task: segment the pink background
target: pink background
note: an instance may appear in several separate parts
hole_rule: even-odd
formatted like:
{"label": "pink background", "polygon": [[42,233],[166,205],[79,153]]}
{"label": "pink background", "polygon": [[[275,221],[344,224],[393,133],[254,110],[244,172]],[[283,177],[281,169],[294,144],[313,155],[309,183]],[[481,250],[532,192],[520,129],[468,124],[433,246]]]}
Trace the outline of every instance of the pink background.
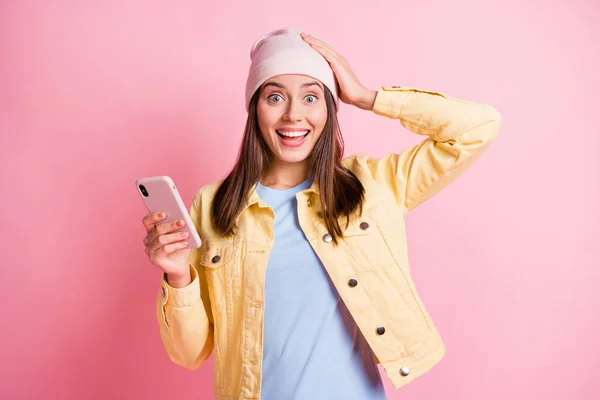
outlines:
{"label": "pink background", "polygon": [[[144,208],[133,184],[141,176],[169,174],[179,186],[187,206],[198,187],[223,177],[234,163],[245,120],[243,93],[251,44],[260,33],[287,25],[323,36],[346,57],[365,86],[402,85],[437,90],[456,97],[494,104],[505,120],[497,141],[476,165],[451,186],[410,214],[407,220],[411,263],[416,284],[447,345],[447,356],[436,368],[397,392],[384,378],[389,399],[597,399],[600,395],[600,310],[600,301],[594,292],[600,278],[599,233],[600,164],[598,160],[599,136],[600,7],[594,1],[492,1],[462,0],[394,1],[372,0],[352,6],[345,1],[261,2],[133,1],[3,1],[0,6],[0,126],[2,253],[0,399],[212,399],[212,359],[192,373],[171,363],[160,342],[153,309],[160,273],[147,259],[142,245]],[[362,152],[377,156],[421,141],[395,122],[345,105],[340,112],[348,153]]]}

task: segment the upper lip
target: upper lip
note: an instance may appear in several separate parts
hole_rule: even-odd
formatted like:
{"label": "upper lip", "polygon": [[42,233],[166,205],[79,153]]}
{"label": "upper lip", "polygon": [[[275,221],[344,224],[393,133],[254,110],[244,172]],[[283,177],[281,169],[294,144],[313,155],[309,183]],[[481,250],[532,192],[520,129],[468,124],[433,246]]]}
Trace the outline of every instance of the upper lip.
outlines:
{"label": "upper lip", "polygon": [[302,128],[279,128],[275,130],[277,131],[288,132],[297,132],[306,131],[310,131],[310,129]]}

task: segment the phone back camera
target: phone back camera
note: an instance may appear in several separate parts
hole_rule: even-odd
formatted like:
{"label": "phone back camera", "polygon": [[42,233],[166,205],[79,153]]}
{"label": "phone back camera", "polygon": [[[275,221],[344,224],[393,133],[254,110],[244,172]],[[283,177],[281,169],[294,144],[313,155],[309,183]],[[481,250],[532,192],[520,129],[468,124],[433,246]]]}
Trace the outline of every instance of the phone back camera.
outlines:
{"label": "phone back camera", "polygon": [[142,196],[148,197],[149,195],[144,185],[139,185],[139,188],[141,192],[144,195]]}

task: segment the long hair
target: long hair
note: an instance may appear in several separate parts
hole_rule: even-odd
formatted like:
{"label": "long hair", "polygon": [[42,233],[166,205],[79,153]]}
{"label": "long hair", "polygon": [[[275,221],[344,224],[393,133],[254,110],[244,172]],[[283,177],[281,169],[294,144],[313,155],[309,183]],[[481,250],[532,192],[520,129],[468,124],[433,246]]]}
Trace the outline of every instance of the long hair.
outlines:
{"label": "long hair", "polygon": [[[348,224],[351,215],[357,211],[361,215],[364,198],[364,187],[357,177],[342,165],[344,146],[337,117],[337,106],[329,89],[325,86],[325,98],[327,109],[327,118],[323,131],[309,156],[309,169],[319,189],[321,208],[321,215],[335,245],[343,234],[338,220],[339,216],[345,216]],[[216,231],[225,236],[235,235],[237,229],[236,220],[247,200],[251,189],[270,163],[270,150],[261,133],[258,122],[257,105],[261,87],[254,94],[251,100],[242,143],[237,160],[232,170],[217,190],[212,206],[211,214]]]}

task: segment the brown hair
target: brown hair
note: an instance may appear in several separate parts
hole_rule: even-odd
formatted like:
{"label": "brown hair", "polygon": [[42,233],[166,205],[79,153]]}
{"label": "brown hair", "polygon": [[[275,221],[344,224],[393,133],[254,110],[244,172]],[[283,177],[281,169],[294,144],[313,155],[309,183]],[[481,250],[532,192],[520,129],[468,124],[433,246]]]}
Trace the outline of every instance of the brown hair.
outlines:
{"label": "brown hair", "polygon": [[[344,237],[337,217],[344,215],[348,222],[351,215],[358,209],[358,214],[362,214],[362,207],[364,199],[364,187],[357,177],[341,163],[344,150],[344,144],[339,127],[337,116],[337,106],[329,89],[325,87],[325,99],[327,107],[327,119],[323,131],[309,156],[309,169],[319,189],[321,205],[321,216],[336,245],[338,237]],[[236,220],[244,206],[251,189],[269,164],[270,151],[260,131],[257,114],[257,105],[261,87],[254,94],[251,100],[242,143],[236,163],[230,173],[217,190],[211,210],[211,214],[216,231],[227,236],[234,235],[237,229]]]}

